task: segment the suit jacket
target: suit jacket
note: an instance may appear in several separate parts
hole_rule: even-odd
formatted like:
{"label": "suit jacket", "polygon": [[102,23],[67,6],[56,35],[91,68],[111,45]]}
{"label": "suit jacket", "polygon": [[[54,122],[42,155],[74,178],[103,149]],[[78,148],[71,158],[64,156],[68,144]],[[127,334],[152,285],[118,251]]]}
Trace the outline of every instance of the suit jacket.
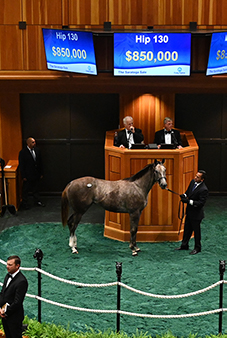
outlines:
{"label": "suit jacket", "polygon": [[24,316],[23,301],[28,288],[28,284],[27,280],[23,274],[19,271],[17,274],[11,281],[7,288],[6,286],[8,279],[8,273],[5,278],[2,289],[0,293],[0,307],[1,307],[6,303],[10,304],[11,305],[7,307],[7,309],[6,313],[7,317],[13,318],[14,316],[23,320]]}
{"label": "suit jacket", "polygon": [[43,175],[43,168],[41,154],[39,148],[35,147],[34,150],[36,155],[36,159],[35,161],[33,157],[27,146],[21,150],[19,154],[19,166],[22,177],[23,178],[25,178],[30,181],[37,180]]}
{"label": "suit jacket", "polygon": [[193,200],[193,205],[187,204],[186,212],[187,216],[191,219],[198,220],[202,220],[204,217],[204,210],[203,208],[206,202],[208,195],[208,189],[204,182],[204,181],[195,189],[192,191],[195,181],[194,180],[194,178],[190,183],[185,193],[187,196],[189,200]]}
{"label": "suit jacket", "polygon": [[[182,141],[181,139],[180,132],[178,130],[172,129],[171,132],[171,143],[172,143],[178,146],[179,145],[183,146],[182,145]],[[160,130],[155,133],[155,137],[154,142],[155,143],[159,145],[162,143],[165,143],[165,136],[164,129],[163,129],[161,130]]]}
{"label": "suit jacket", "polygon": [[[127,148],[129,148],[128,140],[128,136],[125,129],[123,129],[118,133],[117,142],[117,146],[123,145]],[[135,143],[141,143],[144,139],[144,137],[142,133],[141,129],[135,128],[135,133],[133,133],[133,138]]]}

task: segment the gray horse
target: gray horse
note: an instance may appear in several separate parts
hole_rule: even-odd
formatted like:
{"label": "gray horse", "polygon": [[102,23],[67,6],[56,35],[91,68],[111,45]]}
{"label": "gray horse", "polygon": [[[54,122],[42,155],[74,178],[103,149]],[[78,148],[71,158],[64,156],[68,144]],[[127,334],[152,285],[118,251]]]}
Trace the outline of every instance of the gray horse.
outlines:
{"label": "gray horse", "polygon": [[[140,251],[136,244],[136,236],[140,217],[142,210],[146,207],[148,194],[154,184],[157,182],[162,189],[166,189],[167,185],[166,178],[166,169],[163,164],[165,160],[161,162],[155,160],[155,162],[148,165],[130,178],[114,181],[104,180],[91,177],[83,177],[72,181],[67,185],[62,194],[61,205],[61,213],[63,226],[68,225],[70,233],[69,244],[73,253],[78,253],[77,246],[77,239],[75,231],[83,215],[93,203],[101,205],[104,209],[112,212],[129,213],[130,219],[130,243],[129,247],[131,248],[133,257]],[[74,213],[68,219],[69,205],[73,209]]]}

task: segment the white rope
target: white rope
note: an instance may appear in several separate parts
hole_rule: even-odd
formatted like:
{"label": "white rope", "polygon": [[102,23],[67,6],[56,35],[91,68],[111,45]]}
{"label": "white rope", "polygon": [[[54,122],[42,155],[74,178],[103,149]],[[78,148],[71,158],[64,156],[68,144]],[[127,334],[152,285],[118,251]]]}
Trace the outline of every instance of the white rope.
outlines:
{"label": "white rope", "polygon": [[133,313],[125,311],[119,310],[105,310],[93,309],[70,306],[60,303],[52,301],[49,300],[35,295],[26,294],[28,297],[37,299],[44,302],[61,307],[80,311],[98,313],[118,313],[124,315],[135,316],[139,317],[156,318],[167,318],[171,319],[176,318],[182,318],[200,316],[218,313],[227,311],[227,308],[224,308],[212,310],[204,312],[188,314],[174,315],[159,315],[145,314]]}
{"label": "white rope", "polygon": [[141,317],[154,318],[168,319],[183,318],[200,316],[213,314],[227,311],[227,308],[220,308],[222,309],[217,309],[209,311],[196,313],[187,314],[175,315],[160,315],[144,314],[132,313],[124,311],[118,311],[118,313],[126,315]]}
{"label": "white rope", "polygon": [[[36,271],[41,273],[53,279],[69,284],[82,287],[105,287],[119,285],[133,292],[138,293],[145,296],[163,299],[172,299],[188,297],[200,294],[204,292],[208,291],[217,286],[223,284],[227,284],[227,281],[223,280],[217,282],[203,289],[193,292],[185,294],[175,295],[161,295],[144,292],[140,290],[131,287],[123,283],[119,282],[115,282],[99,284],[95,284],[81,283],[68,280],[58,277],[43,270],[36,267],[37,268],[26,268],[22,267],[19,269],[29,271]],[[0,258],[0,263],[6,265],[6,262],[1,259]]]}
{"label": "white rope", "polygon": [[79,307],[71,306],[64,304],[49,300],[35,295],[27,294],[25,295],[28,296],[28,297],[37,299],[41,301],[43,301],[50,304],[58,306],[65,308],[81,311],[89,312],[102,313],[117,313],[117,310],[103,310],[95,309],[83,308]]}
{"label": "white rope", "polygon": [[[211,285],[206,288],[193,292],[185,294],[177,295],[160,295],[144,292],[131,287],[125,284],[120,282],[116,282],[101,284],[91,284],[75,282],[60,278],[49,273],[41,269],[37,268],[25,268],[21,267],[21,270],[32,271],[37,271],[49,277],[62,282],[78,286],[85,287],[105,287],[110,286],[119,285],[133,292],[143,295],[151,297],[166,299],[180,298],[187,297],[195,295],[208,291],[217,286],[223,284],[227,284],[227,280],[222,280],[215,283]],[[34,298],[41,301],[65,308],[71,309],[79,311],[101,313],[118,313],[124,315],[141,317],[154,318],[163,318],[161,319],[167,318],[171,319],[172,318],[182,318],[200,316],[218,313],[227,311],[227,308],[216,309],[204,312],[188,314],[174,315],[159,315],[145,314],[133,313],[125,311],[119,310],[104,310],[84,308],[72,306],[56,302],[40,297],[36,295],[26,294],[27,297]],[[0,263],[6,265],[7,263],[0,259]],[[1,287],[4,284],[0,282]]]}
{"label": "white rope", "polygon": [[142,295],[156,298],[167,299],[181,298],[188,297],[202,293],[208,291],[217,286],[224,283],[227,283],[227,281],[221,280],[203,289],[193,292],[185,294],[175,295],[161,295],[144,292],[131,287],[126,285],[126,284],[119,282],[119,285],[133,292],[138,293]]}
{"label": "white rope", "polygon": [[61,278],[58,277],[53,275],[38,268],[35,269],[35,270],[49,277],[62,282],[78,286],[83,287],[104,287],[113,286],[118,284],[118,282],[107,283],[99,284],[94,284],[82,283],[71,281]]}

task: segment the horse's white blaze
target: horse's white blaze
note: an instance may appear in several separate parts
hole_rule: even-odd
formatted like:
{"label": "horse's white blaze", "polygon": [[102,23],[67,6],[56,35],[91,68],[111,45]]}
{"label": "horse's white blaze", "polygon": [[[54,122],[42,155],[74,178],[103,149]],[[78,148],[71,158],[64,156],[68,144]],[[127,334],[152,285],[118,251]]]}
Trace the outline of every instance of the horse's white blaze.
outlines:
{"label": "horse's white blaze", "polygon": [[162,189],[166,187],[167,186],[166,177],[165,172],[166,174],[166,168],[162,165],[159,164],[155,167],[158,169],[156,169],[161,177],[159,179],[159,184]]}

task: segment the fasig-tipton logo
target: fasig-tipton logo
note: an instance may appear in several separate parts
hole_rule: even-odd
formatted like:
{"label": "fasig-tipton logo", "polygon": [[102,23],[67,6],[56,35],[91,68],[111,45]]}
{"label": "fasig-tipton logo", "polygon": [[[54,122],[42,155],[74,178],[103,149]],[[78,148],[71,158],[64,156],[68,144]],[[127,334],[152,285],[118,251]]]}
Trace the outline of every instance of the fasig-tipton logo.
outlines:
{"label": "fasig-tipton logo", "polygon": [[94,73],[94,72],[91,68],[91,66],[88,66],[86,72],[89,73]]}
{"label": "fasig-tipton logo", "polygon": [[177,69],[178,70],[173,73],[176,74],[184,75],[185,73],[186,72],[182,71],[182,67],[178,67]]}

